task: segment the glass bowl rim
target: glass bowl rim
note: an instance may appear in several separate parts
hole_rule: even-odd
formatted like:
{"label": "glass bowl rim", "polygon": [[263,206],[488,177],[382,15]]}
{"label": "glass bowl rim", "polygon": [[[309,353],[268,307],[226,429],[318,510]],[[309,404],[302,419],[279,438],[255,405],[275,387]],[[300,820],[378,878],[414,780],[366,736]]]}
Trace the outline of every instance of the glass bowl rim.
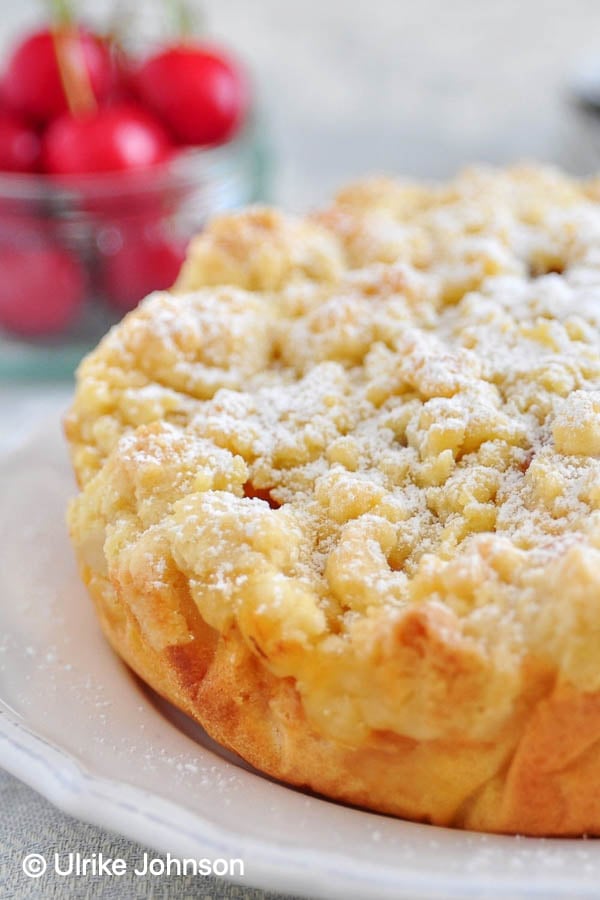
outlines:
{"label": "glass bowl rim", "polygon": [[197,147],[180,147],[175,155],[164,162],[135,170],[107,172],[80,175],[54,176],[41,173],[22,173],[0,172],[0,200],[28,203],[34,202],[51,203],[58,200],[64,203],[78,201],[84,196],[87,202],[96,199],[141,196],[175,186],[183,188],[187,185],[194,186],[200,181],[228,168],[235,160],[251,151],[255,137],[254,129],[250,120],[234,137],[222,144]]}

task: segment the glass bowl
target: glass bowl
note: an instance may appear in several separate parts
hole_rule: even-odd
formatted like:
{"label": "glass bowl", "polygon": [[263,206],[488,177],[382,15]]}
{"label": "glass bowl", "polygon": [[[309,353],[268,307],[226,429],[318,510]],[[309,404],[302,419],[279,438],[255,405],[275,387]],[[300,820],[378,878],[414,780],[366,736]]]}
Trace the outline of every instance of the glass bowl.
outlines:
{"label": "glass bowl", "polygon": [[266,149],[253,122],[234,140],[215,148],[185,150],[166,165],[138,172],[55,179],[44,176],[0,174],[0,378],[53,378],[71,375],[80,359],[118,319],[153,289],[166,289],[173,283],[190,237],[199,231],[212,214],[266,198],[268,167]]}

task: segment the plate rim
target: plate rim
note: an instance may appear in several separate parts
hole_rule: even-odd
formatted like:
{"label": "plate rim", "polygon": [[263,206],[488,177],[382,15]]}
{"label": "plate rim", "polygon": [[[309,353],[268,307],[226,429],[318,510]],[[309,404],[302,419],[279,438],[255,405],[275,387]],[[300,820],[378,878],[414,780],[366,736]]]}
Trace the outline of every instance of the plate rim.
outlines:
{"label": "plate rim", "polygon": [[[282,847],[240,832],[233,834],[209,819],[143,788],[95,773],[68,752],[34,731],[0,697],[0,767],[29,786],[60,810],[80,821],[121,835],[134,842],[143,844],[163,854],[169,852],[181,859],[188,853],[198,858],[202,855],[214,859],[220,854],[238,855],[245,861],[252,856],[252,878],[228,876],[226,880],[247,888],[252,887],[288,895],[319,898],[353,898],[364,900],[366,888],[371,899],[388,898],[418,900],[466,900],[471,897],[508,898],[598,898],[598,886],[592,882],[574,885],[571,879],[553,872],[547,881],[535,881],[525,885],[521,876],[510,876],[499,882],[457,872],[421,872],[381,865],[365,867],[364,860],[352,867],[352,856],[298,845]],[[170,842],[175,836],[203,846],[182,853]],[[183,816],[189,824],[183,827],[175,819]],[[240,847],[232,848],[232,840],[243,842]],[[119,810],[119,825],[115,826],[115,810]],[[149,803],[153,806],[152,812],[143,807]],[[538,843],[536,838],[519,838]]]}
{"label": "plate rim", "polygon": [[[399,869],[381,865],[365,867],[364,861],[353,867],[349,856],[299,845],[281,847],[239,832],[234,835],[211,820],[143,788],[94,773],[71,754],[31,729],[0,699],[0,766],[33,789],[57,808],[83,822],[106,829],[163,853],[175,851],[169,834],[202,845],[201,854],[213,859],[221,855],[238,855],[245,860],[252,857],[252,884],[245,876],[226,879],[240,885],[308,897],[364,897],[363,889],[368,888],[370,897],[451,898],[479,897],[483,888],[490,897],[514,896],[514,891],[523,890],[522,881],[517,877],[496,885],[475,878],[466,882],[463,874],[419,872]],[[530,897],[548,897],[548,886],[541,885]],[[182,816],[190,823],[183,826],[174,819]],[[118,827],[113,823],[116,809],[120,814]],[[377,894],[373,893],[375,879],[379,882]],[[232,850],[232,840],[243,842]],[[152,804],[152,812],[144,807]]]}
{"label": "plate rim", "polygon": [[[100,774],[70,751],[38,732],[35,723],[10,707],[0,694],[0,766],[43,796],[57,808],[78,820],[110,831],[164,853],[169,851],[180,858],[189,853],[197,857],[237,856],[251,862],[251,874],[227,879],[240,885],[299,896],[364,900],[366,890],[370,900],[437,898],[445,900],[485,896],[493,900],[508,898],[598,898],[598,884],[591,879],[578,883],[554,870],[544,880],[524,883],[522,874],[505,872],[501,880],[473,872],[429,870],[413,865],[355,861],[351,853],[322,849],[302,843],[280,844],[223,826],[208,817],[131,782]],[[14,447],[0,453],[0,479],[36,443],[57,434],[57,418],[43,418]],[[518,840],[540,846],[540,839],[499,836],[508,842]],[[432,828],[432,838],[442,828],[404,821],[405,825]],[[182,839],[190,849],[181,854]],[[541,839],[548,848],[555,840]],[[286,785],[277,783],[279,790],[286,790]]]}

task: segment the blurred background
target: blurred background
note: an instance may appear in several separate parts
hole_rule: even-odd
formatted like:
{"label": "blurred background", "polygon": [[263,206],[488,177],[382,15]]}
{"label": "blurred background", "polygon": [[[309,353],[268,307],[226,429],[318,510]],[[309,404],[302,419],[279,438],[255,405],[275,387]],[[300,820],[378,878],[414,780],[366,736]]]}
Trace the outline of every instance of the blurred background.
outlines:
{"label": "blurred background", "polygon": [[[292,210],[304,210],[322,202],[343,183],[368,172],[385,172],[422,177],[446,177],[470,161],[502,163],[529,157],[558,164],[575,173],[591,172],[600,162],[594,116],[584,116],[573,101],[574,72],[594,77],[595,57],[600,62],[600,4],[595,0],[505,0],[501,3],[478,0],[374,0],[370,4],[360,0],[205,0],[195,3],[204,36],[232,52],[245,64],[252,77],[252,102],[264,173],[251,198],[267,199]],[[21,429],[43,413],[51,414],[68,397],[70,383],[54,383],[55,368],[41,361],[30,369],[7,366],[0,382],[0,447],[14,442]],[[41,22],[49,6],[41,0],[2,0],[0,51],[6,57],[19,38]],[[168,0],[120,1],[118,9],[142,35],[151,33]],[[74,4],[86,22],[105,23],[115,3],[94,0]],[[16,358],[20,348],[0,340],[0,361]],[[61,374],[73,369],[71,356]]]}
{"label": "blurred background", "polygon": [[270,129],[277,168],[273,194],[276,201],[295,208],[317,203],[346,181],[372,170],[444,178],[471,160],[501,163],[520,158],[534,158],[557,163],[579,173],[593,167],[597,158],[580,146],[581,134],[568,97],[571,74],[597,55],[600,66],[600,4],[595,0],[396,0],[286,0],[252,0],[208,0],[204,5],[213,32],[240,50],[253,68]]}
{"label": "blurred background", "polygon": [[[499,162],[529,156],[573,166],[567,85],[570,72],[597,51],[600,62],[600,4],[595,0],[417,0],[241,0],[197,0],[207,35],[235,51],[252,71],[277,166],[272,195],[276,202],[299,208],[318,202],[341,183],[367,171],[382,170],[426,176],[447,176],[468,160]],[[6,49],[17,35],[38,23],[47,5],[41,0],[2,0],[0,47]],[[88,20],[102,21],[115,4],[102,0],[77,3]],[[161,6],[161,0],[123,0],[117,6],[138,9],[147,20]]]}

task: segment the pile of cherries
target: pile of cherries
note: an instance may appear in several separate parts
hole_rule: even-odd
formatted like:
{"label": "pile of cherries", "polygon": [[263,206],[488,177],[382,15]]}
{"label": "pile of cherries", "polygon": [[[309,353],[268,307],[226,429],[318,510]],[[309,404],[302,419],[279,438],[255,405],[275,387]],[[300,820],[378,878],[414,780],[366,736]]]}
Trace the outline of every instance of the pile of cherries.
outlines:
{"label": "pile of cherries", "polygon": [[[77,320],[87,294],[102,295],[120,314],[130,309],[150,291],[172,285],[183,257],[182,241],[173,237],[165,216],[165,209],[143,190],[143,178],[150,187],[158,167],[163,167],[185,148],[215,146],[230,140],[242,126],[248,107],[247,83],[242,72],[230,58],[205,43],[183,40],[166,46],[144,59],[129,58],[120,46],[80,25],[70,22],[32,32],[12,51],[0,83],[0,328],[27,337],[58,334]],[[33,183],[48,187],[48,197],[63,189],[76,192],[80,207],[94,215],[96,252],[92,261],[72,246],[57,226],[52,204],[25,203],[5,187],[18,174],[22,182],[28,174],[36,177]],[[105,193],[103,203],[93,200],[90,186],[109,173],[120,173],[115,185],[142,185],[142,191],[125,192],[122,205]]]}

